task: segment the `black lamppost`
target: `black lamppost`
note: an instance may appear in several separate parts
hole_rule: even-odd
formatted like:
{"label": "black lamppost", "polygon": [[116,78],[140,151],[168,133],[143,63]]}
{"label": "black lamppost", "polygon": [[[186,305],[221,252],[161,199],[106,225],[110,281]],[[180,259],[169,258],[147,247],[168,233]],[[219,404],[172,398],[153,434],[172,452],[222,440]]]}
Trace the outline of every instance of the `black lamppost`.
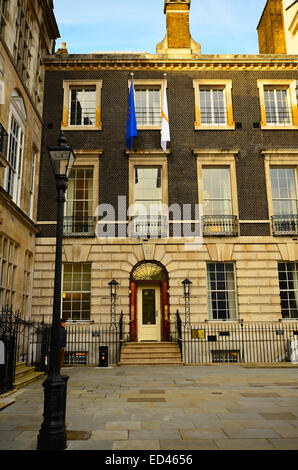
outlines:
{"label": "black lamppost", "polygon": [[116,306],[117,290],[119,283],[114,279],[108,283],[110,290],[111,310],[111,315],[110,319],[111,325],[116,325]]}
{"label": "black lamppost", "polygon": [[189,324],[190,322],[190,293],[192,282],[187,278],[183,281],[182,282],[184,291],[185,307],[185,324]]}
{"label": "black lamppost", "polygon": [[37,450],[61,450],[65,449],[67,445],[66,438],[65,419],[66,397],[67,383],[68,377],[60,375],[60,341],[61,291],[62,251],[63,226],[63,222],[65,195],[67,184],[71,169],[75,160],[75,156],[71,147],[67,143],[67,141],[62,132],[57,144],[59,145],[47,147],[56,182],[57,198],[56,250],[55,265],[55,277],[52,322],[50,352],[49,367],[48,376],[43,384],[44,390],[44,420],[38,435],[37,446]]}

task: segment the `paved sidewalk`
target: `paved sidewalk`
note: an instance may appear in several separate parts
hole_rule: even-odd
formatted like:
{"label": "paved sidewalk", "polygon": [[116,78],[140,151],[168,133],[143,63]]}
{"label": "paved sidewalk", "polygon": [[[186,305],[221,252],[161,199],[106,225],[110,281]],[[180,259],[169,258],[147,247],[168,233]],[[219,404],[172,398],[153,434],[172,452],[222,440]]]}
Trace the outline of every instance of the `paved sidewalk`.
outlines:
{"label": "paved sidewalk", "polygon": [[[283,367],[277,368],[248,367],[237,365],[212,365],[212,366],[166,367],[159,366],[92,368],[62,368],[62,375],[69,375],[66,417],[68,441],[68,450],[298,450],[298,368]],[[43,418],[43,378],[38,381],[0,400],[0,406],[7,402],[0,412],[0,450],[35,450],[38,434]]]}

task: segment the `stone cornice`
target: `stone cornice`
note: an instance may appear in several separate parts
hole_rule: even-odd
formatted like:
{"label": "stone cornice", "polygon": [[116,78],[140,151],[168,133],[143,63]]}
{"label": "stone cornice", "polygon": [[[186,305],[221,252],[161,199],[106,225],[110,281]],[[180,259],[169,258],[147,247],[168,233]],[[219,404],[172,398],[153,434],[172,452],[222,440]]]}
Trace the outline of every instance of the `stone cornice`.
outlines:
{"label": "stone cornice", "polygon": [[81,55],[79,54],[69,54],[47,56],[45,60],[46,70],[153,70],[184,71],[207,70],[298,70],[298,55],[191,55],[184,57],[171,57],[161,54],[155,55],[147,53],[101,53]]}
{"label": "stone cornice", "polygon": [[[40,230],[36,224],[23,212],[23,210],[14,203],[11,198],[8,194],[4,189],[0,187],[0,202],[3,207],[8,207],[12,214],[18,218],[23,224],[27,226],[29,230],[36,234],[40,232]],[[0,221],[0,226],[1,224],[1,219]]]}

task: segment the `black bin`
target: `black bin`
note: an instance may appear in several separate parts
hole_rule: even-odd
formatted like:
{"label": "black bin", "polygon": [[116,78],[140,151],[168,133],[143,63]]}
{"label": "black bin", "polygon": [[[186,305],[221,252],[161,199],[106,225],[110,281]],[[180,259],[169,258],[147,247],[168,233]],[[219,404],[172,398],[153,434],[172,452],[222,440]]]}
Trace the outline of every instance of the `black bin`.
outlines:
{"label": "black bin", "polygon": [[99,349],[99,367],[108,367],[108,346],[100,346]]}

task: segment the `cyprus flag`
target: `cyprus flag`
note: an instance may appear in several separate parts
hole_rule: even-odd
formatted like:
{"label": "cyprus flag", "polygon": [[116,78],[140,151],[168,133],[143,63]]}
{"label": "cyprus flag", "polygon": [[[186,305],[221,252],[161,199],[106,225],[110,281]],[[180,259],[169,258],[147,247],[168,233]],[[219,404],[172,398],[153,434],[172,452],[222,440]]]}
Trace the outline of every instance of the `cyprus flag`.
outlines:
{"label": "cyprus flag", "polygon": [[166,152],[167,144],[170,140],[170,131],[169,126],[168,107],[167,103],[166,84],[166,80],[164,83],[164,92],[162,108],[162,116],[161,137],[161,146],[164,152]]}

